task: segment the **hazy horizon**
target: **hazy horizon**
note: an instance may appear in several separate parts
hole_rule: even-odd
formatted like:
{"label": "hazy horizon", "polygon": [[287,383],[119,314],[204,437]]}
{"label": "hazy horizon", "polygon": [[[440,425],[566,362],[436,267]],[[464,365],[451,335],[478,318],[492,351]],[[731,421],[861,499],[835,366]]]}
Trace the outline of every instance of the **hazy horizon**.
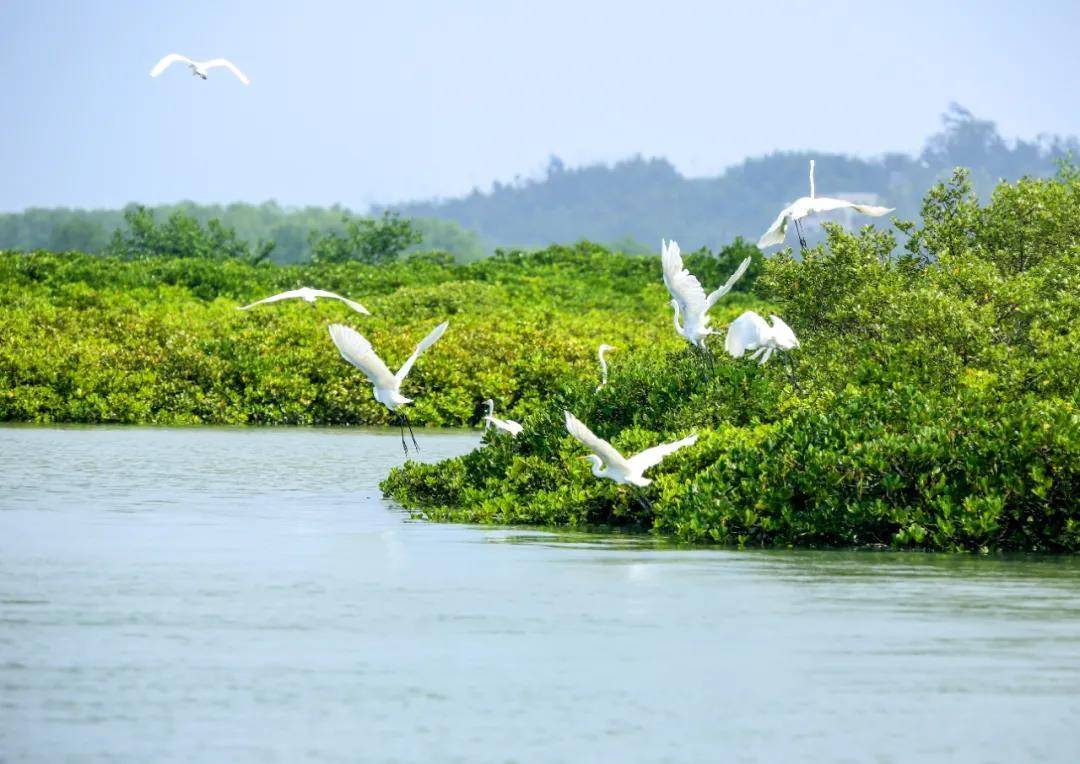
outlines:
{"label": "hazy horizon", "polygon": [[[224,7],[201,0],[155,9],[124,1],[97,8],[64,2],[17,2],[0,7],[0,60],[12,84],[3,113],[9,134],[0,149],[7,182],[0,190],[0,211],[18,211],[30,207],[116,208],[128,203],[276,201],[287,207],[339,204],[351,208],[467,194],[474,188],[540,175],[553,155],[572,167],[641,156],[666,158],[687,177],[713,176],[746,158],[781,151],[813,150],[871,157],[890,152],[917,153],[952,100],[996,124],[1007,139],[1080,133],[1080,99],[1069,97],[1080,56],[1067,29],[1080,27],[1080,5],[1060,1],[1033,8],[1015,3],[908,4],[903,13],[836,2],[789,2],[734,9],[689,2],[667,7],[556,3],[537,9],[520,4],[471,3],[449,10],[427,1],[393,7],[324,2],[305,7],[246,1]],[[202,83],[177,66],[154,81],[147,73],[159,56],[174,50],[199,58],[229,56],[253,79],[247,88],[221,70]]]}

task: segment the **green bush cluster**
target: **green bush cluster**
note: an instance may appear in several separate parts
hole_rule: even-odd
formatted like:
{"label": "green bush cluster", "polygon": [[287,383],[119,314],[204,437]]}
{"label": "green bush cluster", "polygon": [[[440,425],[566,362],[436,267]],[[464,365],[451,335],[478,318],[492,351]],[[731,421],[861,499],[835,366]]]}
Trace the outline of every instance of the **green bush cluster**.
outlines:
{"label": "green bush cluster", "polygon": [[[595,349],[602,341],[617,345],[624,357],[646,349],[679,347],[668,323],[656,259],[632,258],[586,243],[529,253],[512,251],[469,265],[456,265],[449,256],[429,252],[375,267],[355,262],[286,266],[250,263],[234,258],[125,258],[40,252],[0,254],[0,420],[49,422],[324,424],[386,424],[391,420],[360,373],[340,359],[325,329],[329,321],[348,322],[368,338],[395,369],[434,325],[449,318],[451,332],[416,364],[404,392],[415,400],[409,415],[417,425],[454,426],[476,424],[484,398],[496,398],[500,411],[519,418],[540,407],[550,391],[575,378],[597,379]],[[331,289],[361,301],[374,315],[362,318],[336,302],[287,302],[239,312],[236,307],[277,292],[305,285]],[[716,255],[694,255],[694,266],[718,282],[726,269],[752,249],[741,243]],[[754,304],[745,294],[733,307]]]}
{"label": "green bush cluster", "polygon": [[[929,192],[920,223],[897,223],[906,238],[899,255],[893,235],[868,227],[854,234],[829,226],[827,242],[795,257],[788,251],[768,260],[755,288],[799,334],[803,348],[790,353],[800,390],[795,389],[782,361],[762,366],[723,357],[711,368],[687,348],[661,340],[615,365],[609,385],[596,394],[588,382],[572,379],[555,389],[523,422],[526,430],[515,439],[489,432],[483,449],[436,465],[409,463],[391,473],[382,486],[387,494],[433,519],[573,526],[612,525],[654,530],[686,541],[762,545],[842,545],[964,550],[1080,550],[1080,173],[1066,166],[1057,179],[1001,184],[987,205],[979,205],[963,172]],[[567,408],[626,454],[697,431],[702,438],[650,472],[649,511],[627,489],[593,477],[561,420]]]}

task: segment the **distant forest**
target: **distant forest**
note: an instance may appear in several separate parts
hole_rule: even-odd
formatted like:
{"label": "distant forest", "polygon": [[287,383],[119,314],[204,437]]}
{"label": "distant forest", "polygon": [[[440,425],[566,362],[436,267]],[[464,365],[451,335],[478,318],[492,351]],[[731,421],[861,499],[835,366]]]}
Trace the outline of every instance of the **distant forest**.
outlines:
{"label": "distant forest", "polygon": [[[919,155],[892,153],[870,159],[815,152],[783,152],[746,160],[713,178],[685,178],[665,159],[636,157],[614,164],[569,168],[553,156],[543,177],[507,184],[496,182],[488,193],[477,190],[465,197],[374,208],[374,215],[392,209],[413,220],[424,238],[419,248],[444,250],[465,262],[480,258],[497,247],[536,247],[585,239],[610,244],[630,253],[656,250],[660,237],[677,238],[685,249],[717,248],[740,236],[754,242],[784,205],[807,192],[808,159],[817,159],[817,189],[824,194],[873,194],[904,218],[915,218],[926,190],[958,166],[969,167],[975,188],[985,197],[1000,179],[1053,175],[1058,162],[1069,155],[1080,156],[1078,139],[1042,136],[1032,140],[1005,141],[992,121],[980,119],[955,103],[944,116],[942,131],[930,137]],[[344,207],[285,208],[272,201],[261,204],[200,205],[187,202],[152,209],[161,220],[179,209],[204,224],[215,218],[245,241],[273,241],[272,259],[281,263],[309,260],[311,235],[342,231],[345,218],[358,216]],[[124,221],[123,210],[32,209],[20,213],[0,214],[0,249],[42,249],[101,252]]]}

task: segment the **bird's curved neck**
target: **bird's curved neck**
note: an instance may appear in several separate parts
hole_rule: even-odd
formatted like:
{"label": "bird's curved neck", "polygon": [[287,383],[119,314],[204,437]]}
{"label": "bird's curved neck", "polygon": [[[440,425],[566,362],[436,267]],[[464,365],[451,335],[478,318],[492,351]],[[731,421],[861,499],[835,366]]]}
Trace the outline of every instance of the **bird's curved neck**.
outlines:
{"label": "bird's curved neck", "polygon": [[677,333],[681,335],[684,334],[682,326],[680,324],[680,310],[678,300],[672,300],[672,305],[674,309],[673,319],[674,327]]}
{"label": "bird's curved neck", "polygon": [[813,199],[815,198],[815,186],[814,173],[815,161],[810,159],[810,170],[809,174],[810,188],[810,198]]}

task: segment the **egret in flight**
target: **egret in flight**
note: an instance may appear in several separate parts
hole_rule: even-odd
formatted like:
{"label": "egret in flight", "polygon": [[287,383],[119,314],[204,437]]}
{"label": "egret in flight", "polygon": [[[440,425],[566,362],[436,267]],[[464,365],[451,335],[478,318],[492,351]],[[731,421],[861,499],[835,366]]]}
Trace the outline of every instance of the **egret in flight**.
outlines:
{"label": "egret in flight", "polygon": [[408,427],[414,447],[420,451],[406,413],[397,409],[413,401],[400,393],[401,384],[420,355],[437,341],[448,328],[448,322],[443,322],[430,332],[416,347],[412,354],[394,375],[378,356],[369,341],[353,329],[340,324],[332,324],[329,328],[330,336],[344,359],[362,371],[372,385],[374,398],[391,411],[398,414],[403,449],[407,458],[408,452],[403,430]]}
{"label": "egret in flight", "polygon": [[295,290],[286,291],[238,308],[240,310],[247,310],[257,305],[271,303],[289,299],[300,299],[310,304],[314,304],[317,298],[322,298],[339,300],[356,312],[366,315],[371,315],[365,307],[358,303],[335,293],[324,290],[307,287],[303,287]]}
{"label": "egret in flight", "polygon": [[250,81],[246,75],[228,59],[220,58],[200,62],[176,53],[170,53],[162,58],[153,68],[150,73],[150,77],[157,77],[174,63],[180,62],[188,65],[193,75],[206,80],[208,70],[219,67],[227,68],[245,85],[249,85]]}
{"label": "egret in flight", "polygon": [[[694,434],[675,442],[655,446],[628,458],[624,457],[608,442],[598,437],[583,423],[568,411],[564,411],[567,431],[593,453],[585,457],[592,465],[592,474],[598,478],[605,478],[623,485],[629,485],[641,488],[649,485],[652,481],[643,476],[644,471],[659,464],[664,458],[680,449],[694,444],[699,436]],[[643,505],[651,511],[652,507],[643,500]]]}
{"label": "egret in flight", "polygon": [[494,406],[494,402],[491,398],[485,401],[488,410],[488,414],[483,417],[485,421],[485,430],[492,426],[499,430],[507,432],[513,437],[523,431],[523,426],[518,422],[511,420],[498,418],[493,416]]}
{"label": "egret in flight", "polygon": [[616,350],[616,347],[606,344],[600,344],[598,351],[598,357],[601,370],[601,381],[596,389],[596,393],[607,384],[607,366],[605,356],[605,351]]}
{"label": "egret in flight", "polygon": [[816,197],[814,179],[815,160],[810,160],[810,196],[802,197],[783,209],[770,227],[761,237],[758,242],[758,247],[762,249],[771,246],[783,244],[789,222],[794,221],[801,247],[805,249],[807,245],[799,220],[812,214],[842,209],[852,209],[862,214],[874,217],[879,217],[892,212],[893,208],[859,204],[835,198],[823,197]]}
{"label": "egret in flight", "polygon": [[708,326],[710,320],[708,312],[718,300],[728,293],[750,265],[751,257],[746,258],[724,285],[707,295],[698,279],[684,268],[679,245],[674,241],[662,242],[662,262],[664,282],[672,298],[671,303],[674,309],[674,324],[676,332],[689,342],[706,352],[705,338],[716,331]]}

